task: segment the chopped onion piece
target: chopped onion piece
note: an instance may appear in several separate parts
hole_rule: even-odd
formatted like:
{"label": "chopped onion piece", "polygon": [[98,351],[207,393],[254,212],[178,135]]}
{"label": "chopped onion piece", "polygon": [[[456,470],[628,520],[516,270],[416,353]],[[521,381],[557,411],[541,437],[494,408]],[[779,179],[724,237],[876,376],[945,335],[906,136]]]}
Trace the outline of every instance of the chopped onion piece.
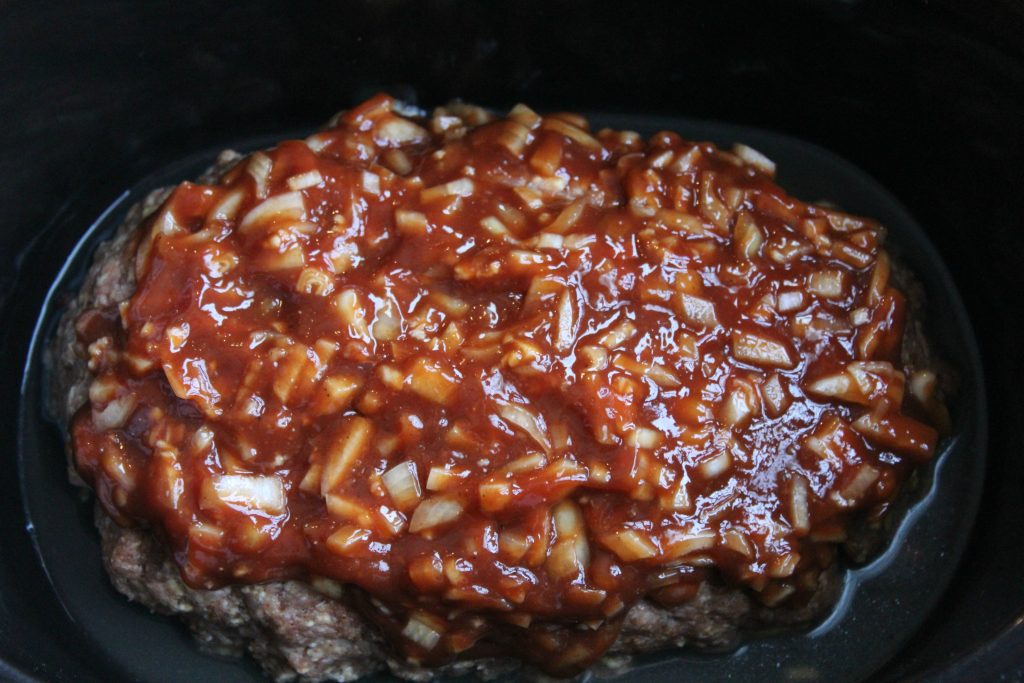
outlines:
{"label": "chopped onion piece", "polygon": [[239,231],[244,232],[257,224],[271,219],[284,220],[301,220],[305,213],[305,206],[302,193],[293,191],[272,196],[254,207],[246,214],[239,225]]}
{"label": "chopped onion piece", "polygon": [[444,366],[438,361],[425,357],[420,357],[414,362],[409,371],[409,386],[412,391],[422,397],[439,404],[444,405],[450,404],[458,390],[460,377],[458,373]]}
{"label": "chopped onion piece", "polygon": [[600,541],[621,559],[628,562],[652,558],[658,555],[660,551],[652,540],[634,529],[627,529],[600,536]]}
{"label": "chopped onion piece", "polygon": [[326,454],[326,461],[321,482],[321,493],[325,494],[335,489],[341,482],[357,459],[368,451],[373,432],[373,423],[367,418],[356,416],[348,419],[340,435],[332,441]]}
{"label": "chopped onion piece", "polygon": [[820,377],[807,385],[805,389],[809,393],[820,397],[833,398],[838,398],[846,400],[854,400],[859,397],[860,393],[855,386],[850,376],[846,372]]}
{"label": "chopped onion piece", "polygon": [[363,171],[362,176],[362,188],[368,193],[372,195],[380,195],[380,176],[369,171]]}
{"label": "chopped onion piece", "polygon": [[776,164],[764,154],[753,148],[741,143],[737,143],[733,146],[732,150],[742,161],[769,176],[774,178],[776,171]]}
{"label": "chopped onion piece", "polygon": [[787,346],[781,342],[761,335],[746,331],[733,331],[732,336],[733,353],[738,360],[765,367],[792,368],[795,363]]}
{"label": "chopped onion piece", "polygon": [[812,273],[808,279],[807,290],[823,298],[832,299],[842,298],[844,291],[845,277],[843,271],[833,269],[819,271]]}
{"label": "chopped onion piece", "polygon": [[539,249],[562,249],[564,245],[565,239],[562,235],[553,233],[543,232],[537,234],[532,245]]}
{"label": "chopped onion piece", "polygon": [[583,574],[590,561],[590,553],[589,544],[584,534],[574,536],[558,540],[551,549],[545,566],[549,574],[556,579],[563,579],[571,577],[577,577]]}
{"label": "chopped onion piece", "polygon": [[810,528],[810,518],[808,502],[809,489],[807,481],[802,475],[797,474],[793,476],[790,492],[790,504],[789,508],[790,520],[794,530],[804,533],[808,532]]}
{"label": "chopped onion piece", "polygon": [[98,410],[93,406],[92,419],[94,427],[101,430],[119,429],[125,425],[137,406],[137,397],[133,394],[126,394],[108,402],[104,409]]}
{"label": "chopped onion piece", "polygon": [[709,300],[682,292],[679,296],[679,312],[688,323],[699,328],[714,328],[719,326],[714,303]]}
{"label": "chopped onion piece", "polygon": [[512,499],[513,491],[513,485],[508,481],[500,480],[481,483],[478,489],[479,493],[480,509],[485,512],[490,513],[496,512],[505,508]]}
{"label": "chopped onion piece", "polygon": [[598,338],[598,343],[609,349],[614,349],[630,339],[637,333],[637,329],[631,321],[626,320],[605,332],[603,335]]}
{"label": "chopped onion piece", "polygon": [[584,532],[584,520],[581,512],[577,504],[571,500],[565,500],[556,505],[553,510],[553,522],[559,538],[568,537],[574,537]]}
{"label": "chopped onion piece", "polygon": [[461,178],[443,184],[422,190],[421,195],[421,201],[425,203],[446,197],[452,196],[467,197],[472,195],[474,191],[474,184],[472,180],[468,178]]}
{"label": "chopped onion piece", "polygon": [[722,545],[747,558],[753,557],[753,549],[747,535],[735,529],[730,529],[722,534],[721,539]]}
{"label": "chopped onion piece", "polygon": [[586,205],[585,201],[581,199],[574,202],[561,211],[557,217],[549,224],[544,229],[545,232],[558,234],[565,233],[573,227],[583,215]]}
{"label": "chopped onion piece", "polygon": [[321,270],[314,268],[304,268],[300,273],[296,283],[296,291],[306,294],[317,296],[327,296],[334,291],[334,283],[332,277],[327,273]]}
{"label": "chopped onion piece", "polygon": [[398,146],[423,142],[429,138],[429,134],[425,129],[406,119],[395,117],[387,120],[375,129],[375,140],[379,145]]}
{"label": "chopped onion piece", "polygon": [[264,199],[268,196],[268,192],[269,176],[272,169],[273,162],[269,156],[263,152],[257,151],[251,155],[249,162],[246,167],[246,172],[255,180],[255,193],[257,198]]}
{"label": "chopped onion piece", "polygon": [[904,415],[894,414],[879,416],[868,413],[857,419],[853,424],[854,429],[863,435],[870,442],[883,448],[891,449],[897,453],[922,461],[930,459],[934,454],[938,437],[936,430],[931,427]]}
{"label": "chopped onion piece", "polygon": [[598,140],[580,128],[560,119],[548,117],[543,119],[542,128],[558,133],[576,142],[582,146],[595,151],[599,151],[604,148]]}
{"label": "chopped onion piece", "polygon": [[244,197],[244,193],[237,190],[227,194],[213,209],[210,214],[210,218],[226,222],[234,219],[241,202]]}
{"label": "chopped onion piece", "polygon": [[[245,512],[250,512],[257,509],[272,515],[278,515],[285,511],[286,503],[285,491],[282,480],[276,476],[248,475],[234,475],[222,474],[213,476],[210,480],[213,491],[218,499],[232,508]],[[209,504],[209,497],[204,495],[204,501]]]}
{"label": "chopped onion piece", "polygon": [[541,125],[542,119],[538,114],[525,104],[518,103],[508,112],[508,118],[512,119],[527,128],[532,130]]}
{"label": "chopped onion piece", "polygon": [[409,531],[413,533],[419,533],[423,531],[429,531],[439,526],[453,522],[459,518],[463,511],[462,504],[454,498],[443,496],[436,496],[422,501],[416,508],[410,520]]}
{"label": "chopped onion piece", "polygon": [[416,505],[422,497],[422,493],[418,477],[415,463],[408,461],[404,461],[385,472],[382,477],[383,484],[397,507],[401,510],[410,509]]}
{"label": "chopped onion piece", "polygon": [[637,427],[629,432],[625,441],[628,446],[637,448],[650,449],[654,449],[661,445],[664,440],[664,435],[655,429],[647,427]]}
{"label": "chopped onion piece", "polygon": [[345,555],[356,546],[366,542],[371,538],[371,530],[346,525],[334,532],[326,539],[325,544],[328,549],[333,553],[341,555]]}
{"label": "chopped onion piece", "polygon": [[773,578],[785,578],[791,576],[795,571],[800,559],[799,553],[790,553],[774,559],[768,563],[766,574]]}
{"label": "chopped onion piece", "polygon": [[859,501],[875,483],[879,478],[880,474],[878,470],[871,466],[866,464],[858,466],[856,473],[844,487],[839,492],[848,504],[853,504]]}
{"label": "chopped onion piece", "polygon": [[937,377],[934,372],[927,370],[919,370],[912,373],[909,383],[911,394],[924,406],[929,406],[936,395],[936,389],[938,385]]}
{"label": "chopped onion piece", "polygon": [[760,399],[756,390],[749,381],[742,379],[734,380],[733,387],[727,395],[719,413],[721,421],[728,427],[743,427],[751,420],[756,413],[760,412]]}
{"label": "chopped onion piece", "polygon": [[667,534],[665,545],[667,554],[674,558],[680,558],[715,547],[717,540],[717,533],[709,529],[697,531],[680,531],[670,530]]}
{"label": "chopped onion piece", "polygon": [[763,234],[753,217],[747,212],[742,212],[736,222],[734,229],[735,240],[734,245],[737,256],[746,260],[750,260],[759,255],[761,246],[764,240]]}
{"label": "chopped onion piece", "polygon": [[575,341],[576,333],[576,324],[575,320],[576,310],[575,299],[572,288],[566,288],[560,298],[558,308],[557,335],[554,346],[560,351],[566,351],[570,349]]}
{"label": "chopped onion piece", "polygon": [[334,517],[351,521],[362,527],[371,527],[375,525],[375,516],[371,510],[355,501],[340,495],[329,493],[325,496],[326,507],[329,514]]}
{"label": "chopped onion piece", "polygon": [[333,141],[333,137],[331,135],[323,133],[317,133],[306,138],[305,143],[312,151],[319,154],[321,152]]}
{"label": "chopped onion piece", "polygon": [[498,408],[499,415],[528,434],[547,452],[551,452],[551,443],[544,428],[543,419],[531,410],[522,405],[510,403],[501,403]]}
{"label": "chopped onion piece", "polygon": [[480,220],[480,225],[491,234],[500,237],[507,238],[511,238],[511,234],[505,224],[495,216],[487,216]]}
{"label": "chopped onion piece", "polygon": [[724,450],[711,458],[702,462],[696,469],[704,479],[711,479],[721,475],[731,467],[732,463],[732,458],[728,450]]}
{"label": "chopped onion piece", "polygon": [[436,647],[444,632],[444,626],[440,619],[424,612],[415,612],[410,617],[406,625],[402,631],[402,635],[419,646],[428,651],[432,650]]}
{"label": "chopped onion piece", "polygon": [[780,313],[788,313],[802,309],[805,306],[804,293],[798,290],[788,290],[780,292],[777,298],[777,307]]}
{"label": "chopped onion piece", "polygon": [[670,209],[658,209],[655,215],[658,224],[668,229],[689,235],[698,236],[704,236],[708,234],[708,230],[705,226],[704,222],[700,217],[693,215]]}
{"label": "chopped onion piece", "polygon": [[318,170],[314,169],[309,171],[292,176],[287,181],[287,185],[291,191],[299,191],[314,187],[323,183],[324,179]]}
{"label": "chopped onion piece", "polygon": [[360,339],[369,340],[368,312],[358,291],[352,288],[346,288],[337,295],[334,300],[335,306],[342,320],[348,326],[352,336]]}

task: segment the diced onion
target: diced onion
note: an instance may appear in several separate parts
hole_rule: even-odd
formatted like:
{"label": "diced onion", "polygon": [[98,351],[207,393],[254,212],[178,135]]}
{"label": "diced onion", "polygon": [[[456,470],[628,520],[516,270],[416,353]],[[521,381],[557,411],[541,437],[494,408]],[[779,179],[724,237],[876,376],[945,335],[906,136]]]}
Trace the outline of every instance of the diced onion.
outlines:
{"label": "diced onion", "polygon": [[794,530],[805,533],[810,530],[810,517],[808,503],[809,488],[806,479],[800,475],[795,475],[791,483],[789,512]]}
{"label": "diced onion", "polygon": [[774,177],[776,170],[776,164],[764,154],[753,148],[741,143],[737,143],[733,147],[732,151],[743,161],[747,164],[757,169],[768,176]]}
{"label": "diced onion", "polygon": [[734,228],[735,242],[735,250],[738,256],[747,260],[752,259],[759,254],[764,238],[763,234],[750,213],[742,212],[739,217]]}
{"label": "diced onion", "polygon": [[326,462],[321,483],[321,489],[324,494],[335,489],[342,481],[353,464],[368,450],[373,431],[373,423],[366,418],[356,416],[348,419],[340,435],[330,445],[326,454]]}
{"label": "diced onion", "polygon": [[508,481],[501,480],[485,482],[480,485],[478,490],[481,510],[488,513],[496,512],[505,508],[511,500],[513,492],[512,489],[512,483]]}
{"label": "diced onion", "polygon": [[556,218],[544,228],[544,231],[550,233],[564,233],[571,229],[578,221],[582,217],[586,205],[584,200],[577,200],[562,210]]}
{"label": "diced onion", "polygon": [[421,127],[406,119],[395,117],[387,120],[375,129],[375,140],[378,144],[399,146],[423,142],[429,138],[428,132]]}
{"label": "diced onion", "polygon": [[108,402],[106,406],[100,410],[93,409],[92,414],[93,425],[100,430],[119,429],[125,425],[137,406],[137,397],[133,394],[126,394]]}
{"label": "diced onion", "polygon": [[542,418],[531,410],[522,405],[510,403],[502,403],[498,408],[499,415],[528,434],[546,451],[551,451],[551,442],[544,430]]}
{"label": "diced onion", "polygon": [[369,540],[371,536],[371,531],[367,529],[358,528],[350,526],[344,526],[331,534],[326,540],[325,545],[332,553],[343,555],[347,554],[353,547]]}
{"label": "diced onion", "polygon": [[427,477],[426,489],[433,492],[443,491],[452,486],[469,474],[466,471],[436,466],[432,466]]}
{"label": "diced onion", "polygon": [[[213,491],[218,499],[229,506],[244,512],[249,512],[256,509],[275,515],[283,513],[286,506],[286,498],[282,480],[276,476],[250,475],[231,475],[224,474],[213,476],[210,481]],[[204,498],[209,504],[209,497]]]}
{"label": "diced onion", "polygon": [[228,221],[234,220],[235,216],[244,196],[243,192],[237,190],[227,194],[212,210],[209,217],[215,220]]}
{"label": "diced onion", "polygon": [[679,531],[670,531],[666,540],[666,551],[672,558],[682,558],[714,547],[718,537],[714,530],[705,530],[685,532]]}
{"label": "diced onion", "polygon": [[413,533],[418,533],[431,530],[439,526],[453,522],[461,516],[463,509],[462,505],[457,499],[441,496],[437,496],[422,501],[414,511],[410,520],[409,531]]}
{"label": "diced onion", "polygon": [[267,198],[268,190],[269,176],[272,169],[273,162],[269,156],[262,152],[256,152],[251,155],[249,162],[246,167],[246,172],[255,180],[255,193],[257,198],[262,199]]}
{"label": "diced onion", "polygon": [[566,351],[570,349],[575,341],[576,332],[575,313],[575,299],[572,288],[567,288],[563,292],[559,300],[558,308],[557,331],[555,346],[559,351]]}
{"label": "diced onion", "polygon": [[440,185],[425,189],[421,193],[421,201],[425,203],[446,197],[453,196],[467,197],[472,195],[474,191],[474,184],[472,180],[468,178],[461,178]]}
{"label": "diced onion", "polygon": [[657,430],[649,427],[637,427],[628,433],[625,441],[628,446],[646,449],[655,449],[663,443],[664,439],[664,435]]}
{"label": "diced onion", "polygon": [[753,557],[753,549],[747,536],[743,533],[734,529],[730,529],[722,534],[721,540],[723,545],[738,554],[748,558]]}
{"label": "diced onion", "polygon": [[395,212],[395,223],[401,233],[408,235],[419,235],[426,234],[428,227],[428,223],[426,215],[422,212],[404,209],[397,209]]}
{"label": "diced onion", "polygon": [[856,391],[852,380],[849,375],[844,372],[836,374],[823,376],[806,385],[806,391],[813,395],[830,398],[839,398],[847,400],[852,400],[860,394]]}
{"label": "diced onion", "polygon": [[426,357],[419,357],[409,369],[409,388],[415,393],[429,400],[442,405],[446,405],[452,402],[459,387],[460,376],[454,371],[444,366],[439,362]]}
{"label": "diced onion", "polygon": [[411,617],[402,631],[403,636],[428,651],[432,650],[436,647],[444,632],[444,627],[440,620],[432,615],[416,611]]}
{"label": "diced onion", "polygon": [[590,561],[590,553],[589,544],[585,535],[580,535],[557,541],[551,549],[545,567],[550,575],[556,579],[561,579],[578,576],[584,572]]}
{"label": "diced onion", "polygon": [[612,328],[607,331],[598,339],[598,343],[609,349],[613,349],[619,346],[634,336],[637,332],[635,325],[630,321],[627,320]]}
{"label": "diced onion", "polygon": [[732,459],[729,451],[724,450],[717,455],[709,459],[704,461],[697,467],[697,471],[706,479],[711,479],[719,476],[728,470],[732,464]]}
{"label": "diced onion", "polygon": [[567,122],[556,118],[549,117],[542,120],[541,127],[560,134],[591,150],[599,151],[603,148],[602,144],[594,137],[580,128]]}
{"label": "diced onion", "polygon": [[301,191],[322,184],[324,181],[323,177],[319,171],[315,169],[302,173],[298,174],[289,178],[286,183],[289,189],[295,191]]}
{"label": "diced onion", "polygon": [[421,498],[422,494],[415,463],[408,461],[404,461],[385,472],[382,479],[384,485],[395,504],[400,509],[409,509],[417,504]]}
{"label": "diced onion", "polygon": [[305,209],[304,199],[301,193],[293,191],[276,195],[265,200],[251,209],[244,217],[239,225],[239,231],[244,232],[259,223],[270,219],[289,220],[300,220],[304,217]]}
{"label": "diced onion", "polygon": [[737,359],[756,365],[770,367],[791,368],[795,363],[786,345],[773,339],[747,331],[733,331],[732,336],[732,342],[733,352]]}
{"label": "diced onion", "polygon": [[844,284],[845,278],[843,272],[835,269],[828,269],[819,271],[812,273],[808,279],[807,288],[810,292],[824,298],[833,299],[842,297],[844,292]]}
{"label": "diced onion", "polygon": [[713,302],[690,294],[683,293],[679,295],[679,302],[680,312],[684,319],[690,324],[700,328],[714,328],[718,326],[718,320]]}
{"label": "diced onion", "polygon": [[616,554],[621,559],[628,562],[651,558],[657,556],[660,552],[658,548],[650,539],[633,529],[627,529],[601,536],[601,542]]}
{"label": "diced onion", "polygon": [[798,290],[789,290],[780,292],[777,298],[777,307],[780,313],[788,313],[802,309],[804,306],[804,294]]}
{"label": "diced onion", "polygon": [[736,386],[727,394],[719,414],[722,422],[725,426],[733,428],[745,426],[753,416],[757,407],[757,397],[752,387],[744,383]]}

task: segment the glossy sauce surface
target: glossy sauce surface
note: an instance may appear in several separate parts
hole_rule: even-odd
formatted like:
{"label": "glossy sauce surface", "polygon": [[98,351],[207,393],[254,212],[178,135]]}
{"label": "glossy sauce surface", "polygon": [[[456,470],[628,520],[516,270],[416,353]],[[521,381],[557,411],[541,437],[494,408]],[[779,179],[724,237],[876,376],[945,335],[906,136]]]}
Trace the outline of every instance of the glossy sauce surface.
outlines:
{"label": "glossy sauce surface", "polygon": [[408,658],[430,664],[511,649],[556,673],[576,672],[608,648],[630,606],[644,597],[669,606],[691,600],[704,580],[742,584],[767,606],[808,599],[854,514],[883,514],[912,467],[931,459],[936,446],[934,373],[902,365],[905,299],[891,284],[882,228],[874,222],[793,199],[772,182],[774,166],[748,147],[726,152],[664,132],[645,140],[633,133],[594,131],[576,114],[537,115],[521,105],[501,119],[473,107],[453,107],[426,118],[403,116],[381,95],[342,115],[321,133],[245,158],[214,185],[181,184],[142,230],[136,261],[138,291],[121,309],[86,312],[77,325],[96,378],[72,428],[77,466],[115,520],[147,522],[166,538],[188,584],[199,587],[300,577],[336,594],[339,582],[363,589],[356,601]]}

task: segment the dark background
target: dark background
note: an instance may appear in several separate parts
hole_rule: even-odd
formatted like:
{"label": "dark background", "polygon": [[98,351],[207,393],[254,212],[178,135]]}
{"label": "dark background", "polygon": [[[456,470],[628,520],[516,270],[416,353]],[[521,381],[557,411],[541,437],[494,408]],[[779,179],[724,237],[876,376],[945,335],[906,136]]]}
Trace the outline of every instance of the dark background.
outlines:
{"label": "dark background", "polygon": [[[501,108],[524,100],[536,108],[658,113],[749,124],[793,134],[833,150],[871,173],[907,205],[926,229],[951,269],[973,319],[985,361],[991,419],[990,458],[981,516],[951,590],[924,629],[879,679],[1024,680],[1024,369],[1020,329],[1024,236],[1024,4],[1010,0],[906,2],[647,3],[483,2],[280,4],[0,1],[0,398],[9,408],[0,412],[4,470],[0,470],[0,679],[20,671],[46,679],[93,680],[101,670],[51,593],[25,532],[14,467],[15,409],[26,342],[47,286],[78,236],[48,232],[45,227],[69,207],[93,217],[140,177],[186,154],[224,141],[315,124],[381,88],[429,107],[456,96]],[[20,269],[27,251],[53,253],[51,268]]]}

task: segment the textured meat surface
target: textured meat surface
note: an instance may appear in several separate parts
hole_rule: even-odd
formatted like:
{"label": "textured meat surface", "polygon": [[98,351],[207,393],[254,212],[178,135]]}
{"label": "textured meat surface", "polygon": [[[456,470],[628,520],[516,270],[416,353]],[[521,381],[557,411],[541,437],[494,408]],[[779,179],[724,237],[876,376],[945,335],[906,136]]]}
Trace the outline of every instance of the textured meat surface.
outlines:
{"label": "textured meat surface", "polygon": [[[113,583],[122,594],[156,612],[179,616],[191,627],[202,649],[232,656],[248,652],[277,680],[352,680],[386,668],[404,678],[424,679],[440,673],[476,673],[487,678],[520,666],[508,660],[480,660],[456,663],[440,670],[411,666],[394,658],[379,633],[350,605],[348,589],[330,581],[315,586],[295,580],[201,591],[187,586],[161,540],[144,528],[122,528],[99,510],[96,517],[106,566]],[[825,614],[837,598],[840,583],[837,571],[822,573],[814,597],[804,606],[771,609],[753,600],[741,589],[703,584],[695,599],[668,609],[643,600],[630,611],[609,657],[646,652],[690,644],[711,649],[734,647],[743,632],[807,623]],[[116,235],[99,247],[93,264],[77,297],[70,302],[51,351],[51,409],[64,425],[86,400],[90,376],[84,351],[76,341],[75,321],[86,309],[115,307],[132,296],[135,286],[133,263],[140,222],[164,200],[169,191],[157,190],[132,209]],[[911,355],[919,365],[928,366],[928,351],[916,313],[921,305],[919,292],[910,285],[910,315],[904,352]],[[879,542],[880,528],[865,525],[851,541],[854,556],[862,558]],[[208,175],[214,178],[238,159],[238,155],[226,151]]]}
{"label": "textured meat surface", "polygon": [[[98,509],[96,519],[102,542],[105,565],[115,587],[124,595],[158,613],[180,616],[190,627],[202,649],[222,655],[242,655],[247,649],[275,680],[352,680],[388,667],[394,675],[419,681],[442,671],[454,674],[473,672],[486,678],[518,669],[518,664],[512,661],[484,660],[457,663],[439,671],[410,666],[392,658],[381,638],[348,603],[344,587],[328,585],[323,593],[303,582],[290,581],[248,586],[232,586],[210,591],[194,590],[184,584],[177,567],[159,541],[144,530],[120,527]],[[704,585],[695,599],[669,610],[643,600],[631,610],[610,656],[645,653],[688,644],[715,650],[725,650],[737,644],[742,627],[804,623],[824,613],[833,603],[840,585],[836,574],[822,574],[822,584],[813,601],[800,609],[771,610],[757,605],[739,589]]]}

